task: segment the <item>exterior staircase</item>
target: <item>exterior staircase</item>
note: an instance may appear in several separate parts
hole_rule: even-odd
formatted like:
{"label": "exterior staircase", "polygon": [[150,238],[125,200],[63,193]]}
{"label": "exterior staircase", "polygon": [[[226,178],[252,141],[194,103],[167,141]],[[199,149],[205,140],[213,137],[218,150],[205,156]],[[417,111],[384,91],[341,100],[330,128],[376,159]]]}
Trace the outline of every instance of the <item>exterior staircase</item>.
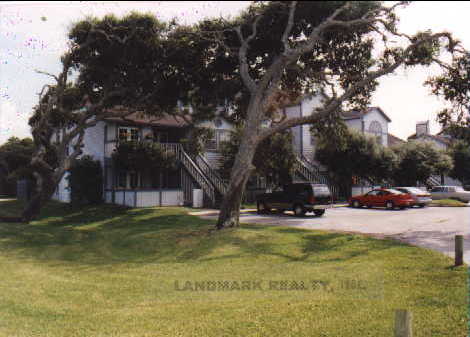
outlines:
{"label": "exterior staircase", "polygon": [[213,203],[213,207],[219,207],[225,194],[227,193],[228,188],[228,184],[219,174],[214,168],[210,166],[205,157],[201,155],[198,155],[195,160],[200,169],[206,176],[212,184],[215,190],[215,199]]}
{"label": "exterior staircase", "polygon": [[432,176],[427,180],[426,184],[432,186],[432,187],[437,186],[438,186],[442,185],[441,181],[441,177],[436,175],[433,176]]}
{"label": "exterior staircase", "polygon": [[210,166],[206,159],[202,155],[198,155],[195,162],[213,185],[216,191],[220,196],[224,196],[227,191],[227,182],[223,180],[216,170]]}
{"label": "exterior staircase", "polygon": [[[220,176],[215,169],[212,168],[204,157],[200,155],[193,159],[189,155],[183,148],[181,144],[177,143],[161,143],[161,144],[165,150],[175,153],[176,157],[182,164],[191,178],[200,186],[208,200],[208,206],[213,207],[217,207],[221,202],[223,197],[227,191],[227,184]],[[192,200],[192,185],[187,186],[183,190],[186,195],[185,200]]]}
{"label": "exterior staircase", "polygon": [[328,186],[334,199],[338,198],[338,191],[337,187],[332,184],[326,172],[321,172],[317,165],[313,163],[304,156],[300,154],[301,155],[297,155],[297,173],[304,179],[310,182],[318,184],[324,184]]}
{"label": "exterior staircase", "polygon": [[[168,152],[173,152],[184,167],[188,173],[201,188],[208,199],[209,203],[212,207],[216,202],[216,191],[213,185],[206,175],[186,152],[183,148],[181,144],[177,143],[163,143],[159,144]],[[192,193],[192,188],[187,189],[183,189],[185,194]],[[192,200],[192,195],[184,198]]]}

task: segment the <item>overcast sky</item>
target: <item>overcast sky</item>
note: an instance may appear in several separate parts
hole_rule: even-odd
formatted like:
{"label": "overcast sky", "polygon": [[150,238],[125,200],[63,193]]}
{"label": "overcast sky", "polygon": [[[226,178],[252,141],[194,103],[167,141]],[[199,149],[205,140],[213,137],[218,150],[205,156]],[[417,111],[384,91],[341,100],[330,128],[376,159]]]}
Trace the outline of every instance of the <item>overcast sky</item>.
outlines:
{"label": "overcast sky", "polygon": [[[248,2],[201,1],[145,2],[40,2],[28,3],[0,2],[0,144],[11,136],[24,137],[30,135],[27,123],[33,106],[37,103],[37,94],[45,83],[49,83],[50,79],[33,71],[38,69],[57,74],[60,70],[59,58],[66,46],[66,33],[72,22],[82,19],[87,15],[102,16],[111,12],[120,16],[132,10],[154,13],[158,18],[166,20],[176,17],[183,23],[191,23],[208,16],[234,15],[247,6]],[[422,86],[424,81],[433,72],[429,69],[413,69],[406,73],[401,70],[396,74],[381,80],[379,88],[374,95],[372,105],[381,107],[392,120],[388,131],[403,139],[414,133],[416,121],[431,120],[431,132],[436,133],[441,129],[435,120],[437,111],[445,104],[429,94],[429,89]],[[470,49],[470,38],[468,31],[468,13],[470,13],[470,2],[427,2],[415,2],[404,10],[399,11],[401,22],[400,29],[409,34],[426,29],[450,31],[461,40],[466,48]]]}

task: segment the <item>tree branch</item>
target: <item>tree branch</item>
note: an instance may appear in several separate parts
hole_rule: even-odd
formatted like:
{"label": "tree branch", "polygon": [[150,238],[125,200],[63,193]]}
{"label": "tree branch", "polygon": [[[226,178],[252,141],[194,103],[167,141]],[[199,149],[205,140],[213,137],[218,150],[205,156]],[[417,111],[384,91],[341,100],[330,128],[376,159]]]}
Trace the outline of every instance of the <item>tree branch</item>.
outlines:
{"label": "tree branch", "polygon": [[289,15],[287,24],[283,34],[281,40],[284,46],[284,53],[287,53],[290,49],[290,47],[288,43],[289,34],[291,33],[294,22],[294,16],[297,3],[297,1],[292,1],[290,5]]}
{"label": "tree branch", "polygon": [[240,69],[240,75],[244,84],[249,90],[253,95],[255,92],[257,87],[255,82],[249,73],[249,67],[247,59],[247,53],[251,40],[256,36],[257,32],[257,25],[262,16],[260,15],[255,18],[255,19],[252,25],[252,33],[245,40],[241,30],[241,26],[235,27],[234,29],[238,36],[241,44],[238,54]]}
{"label": "tree branch", "polygon": [[55,75],[47,72],[36,69],[35,68],[35,72],[41,74],[46,75],[53,78],[56,82],[59,82],[59,78]]}
{"label": "tree branch", "polygon": [[262,141],[273,134],[298,125],[313,123],[330,114],[335,112],[341,107],[342,103],[350,99],[359,90],[376,79],[392,72],[405,62],[407,54],[420,45],[429,41],[443,37],[451,39],[448,33],[438,33],[428,36],[413,43],[407,47],[404,53],[404,56],[399,58],[392,64],[379,70],[370,72],[366,77],[347,88],[343,94],[339,97],[330,101],[323,109],[318,109],[316,114],[309,116],[291,118],[269,129],[262,131],[259,135],[259,140]]}

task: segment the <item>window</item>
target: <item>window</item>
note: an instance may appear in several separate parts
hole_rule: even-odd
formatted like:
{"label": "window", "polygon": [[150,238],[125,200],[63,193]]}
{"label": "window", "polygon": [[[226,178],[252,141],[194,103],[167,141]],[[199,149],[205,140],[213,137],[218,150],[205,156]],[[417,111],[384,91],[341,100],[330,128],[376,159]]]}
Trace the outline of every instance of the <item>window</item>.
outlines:
{"label": "window", "polygon": [[382,144],[382,128],[381,124],[377,121],[372,121],[369,126],[369,127],[368,131],[375,136],[379,144]]}
{"label": "window", "polygon": [[365,195],[370,196],[374,196],[379,195],[377,194],[381,191],[375,190],[369,192]]}
{"label": "window", "polygon": [[135,127],[119,127],[118,130],[118,137],[119,141],[138,141],[139,139],[139,129]]}
{"label": "window", "polygon": [[216,132],[213,132],[212,137],[208,139],[205,145],[207,151],[213,151],[217,150],[217,136]]}
{"label": "window", "polygon": [[395,189],[389,189],[388,192],[389,195],[391,193],[396,194],[407,194],[405,193]]}
{"label": "window", "polygon": [[222,142],[230,140],[230,131],[228,130],[224,130],[221,129],[217,130],[213,130],[213,137],[209,139],[206,143],[206,150],[211,151],[219,151],[221,147]]}
{"label": "window", "polygon": [[331,194],[329,189],[328,186],[320,186],[316,185],[318,186],[313,186],[314,195],[317,197],[328,196],[332,195]]}

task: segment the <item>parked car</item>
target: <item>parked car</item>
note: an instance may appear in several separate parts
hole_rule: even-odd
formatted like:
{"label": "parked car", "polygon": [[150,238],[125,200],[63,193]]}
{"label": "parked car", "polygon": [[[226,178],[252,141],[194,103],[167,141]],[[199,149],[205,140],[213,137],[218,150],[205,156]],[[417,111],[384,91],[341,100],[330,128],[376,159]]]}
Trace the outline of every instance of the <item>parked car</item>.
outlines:
{"label": "parked car", "polygon": [[466,203],[470,202],[470,191],[465,191],[462,187],[456,186],[436,186],[431,189],[431,195],[433,199],[454,199],[459,200]]}
{"label": "parked car", "polygon": [[375,189],[365,194],[354,196],[350,198],[349,202],[350,206],[357,208],[364,206],[369,208],[374,207],[385,207],[388,209],[393,209],[396,207],[403,209],[410,207],[414,204],[414,199],[408,194],[399,191],[394,189]]}
{"label": "parked car", "polygon": [[397,190],[404,193],[408,194],[412,197],[414,201],[414,205],[421,207],[424,207],[428,205],[432,202],[431,194],[428,192],[416,187],[393,187],[393,189]]}
{"label": "parked car", "polygon": [[280,212],[284,212],[286,210],[292,210],[296,216],[303,216],[308,212],[312,212],[317,216],[322,216],[332,202],[331,194],[328,186],[323,184],[301,183],[296,183],[285,186],[271,193],[265,193],[257,196],[257,210],[259,214],[270,212],[272,209],[276,209]]}

